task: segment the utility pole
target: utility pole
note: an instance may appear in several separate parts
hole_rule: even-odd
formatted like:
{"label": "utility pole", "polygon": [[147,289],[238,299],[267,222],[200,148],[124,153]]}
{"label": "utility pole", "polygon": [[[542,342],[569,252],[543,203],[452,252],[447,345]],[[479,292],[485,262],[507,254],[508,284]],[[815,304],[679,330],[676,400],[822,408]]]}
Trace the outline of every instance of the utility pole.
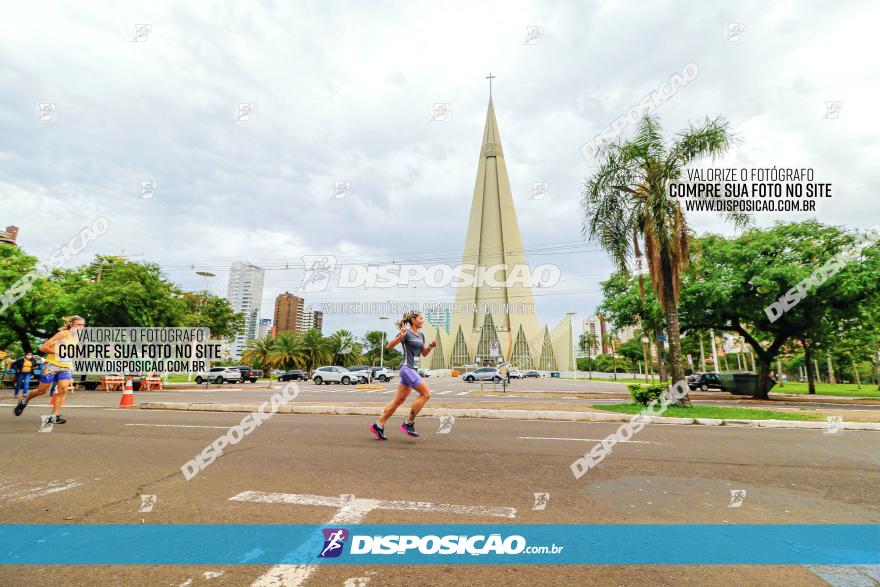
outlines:
{"label": "utility pole", "polygon": [[720,372],[717,351],[715,339],[714,334],[714,330],[710,330],[711,346],[712,350],[714,366],[714,370],[716,373]]}
{"label": "utility pole", "polygon": [[705,369],[705,362],[704,349],[702,339],[702,335],[700,332],[698,335],[700,347],[700,372],[703,372]]}
{"label": "utility pole", "polygon": [[[381,341],[380,348],[380,368],[384,368],[384,360],[385,340],[386,334],[384,325],[383,324]],[[390,319],[386,316],[380,316],[380,320],[387,320]]]}
{"label": "utility pole", "polygon": [[829,376],[829,384],[836,384],[836,380],[832,362],[831,355],[830,351],[826,351],[826,357]]}
{"label": "utility pole", "polygon": [[777,357],[777,378],[779,386],[779,387],[783,387],[784,385],[783,376],[782,372],[781,359]]}

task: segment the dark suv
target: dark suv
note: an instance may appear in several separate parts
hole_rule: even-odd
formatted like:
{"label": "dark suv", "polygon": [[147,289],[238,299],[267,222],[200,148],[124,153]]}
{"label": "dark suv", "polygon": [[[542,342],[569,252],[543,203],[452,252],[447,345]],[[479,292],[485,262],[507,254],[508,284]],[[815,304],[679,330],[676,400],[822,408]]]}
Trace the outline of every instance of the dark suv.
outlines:
{"label": "dark suv", "polygon": [[695,374],[688,377],[688,385],[691,390],[699,389],[703,391],[707,391],[711,388],[715,388],[725,392],[726,390],[722,383],[718,373],[703,373],[699,374]]}
{"label": "dark suv", "polygon": [[241,372],[241,382],[249,381],[252,383],[256,383],[261,373],[257,370],[253,369],[248,366],[238,366],[238,368]]}
{"label": "dark suv", "polygon": [[304,381],[308,379],[308,375],[305,371],[299,370],[290,370],[285,372],[279,376],[278,380],[283,382],[286,381],[293,381],[300,380]]}

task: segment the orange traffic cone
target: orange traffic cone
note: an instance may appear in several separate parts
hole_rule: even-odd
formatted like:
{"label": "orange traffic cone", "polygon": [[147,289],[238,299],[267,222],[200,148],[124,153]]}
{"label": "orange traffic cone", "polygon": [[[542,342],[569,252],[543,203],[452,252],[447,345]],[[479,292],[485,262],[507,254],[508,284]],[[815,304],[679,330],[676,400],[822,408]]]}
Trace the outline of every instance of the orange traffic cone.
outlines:
{"label": "orange traffic cone", "polygon": [[136,407],[134,401],[134,395],[132,381],[132,377],[127,377],[119,406],[121,408]]}

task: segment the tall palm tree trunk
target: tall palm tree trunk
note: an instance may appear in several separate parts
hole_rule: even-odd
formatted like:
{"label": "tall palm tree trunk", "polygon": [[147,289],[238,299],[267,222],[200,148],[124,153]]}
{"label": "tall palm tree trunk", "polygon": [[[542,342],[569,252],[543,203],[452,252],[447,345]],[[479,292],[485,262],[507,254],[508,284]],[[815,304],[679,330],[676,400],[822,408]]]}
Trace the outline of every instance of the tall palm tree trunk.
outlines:
{"label": "tall palm tree trunk", "polygon": [[[684,372],[682,366],[682,353],[680,339],[680,329],[678,309],[674,293],[672,266],[667,256],[663,255],[661,259],[661,270],[663,274],[663,289],[662,302],[666,319],[669,344],[669,363],[670,385],[684,379]],[[682,405],[690,406],[690,400],[686,394],[681,400]]]}
{"label": "tall palm tree trunk", "polygon": [[[643,308],[646,303],[646,293],[644,275],[641,262],[642,256],[637,234],[635,228],[633,231],[633,238],[634,250],[636,258],[639,284],[640,298]],[[662,326],[654,325],[654,341],[658,359],[659,377],[660,381],[666,380],[666,371],[662,351],[662,347],[659,342],[662,331]],[[648,333],[645,327],[645,322],[643,319],[642,324],[642,332],[644,336]],[[645,357],[647,371],[647,351]]]}

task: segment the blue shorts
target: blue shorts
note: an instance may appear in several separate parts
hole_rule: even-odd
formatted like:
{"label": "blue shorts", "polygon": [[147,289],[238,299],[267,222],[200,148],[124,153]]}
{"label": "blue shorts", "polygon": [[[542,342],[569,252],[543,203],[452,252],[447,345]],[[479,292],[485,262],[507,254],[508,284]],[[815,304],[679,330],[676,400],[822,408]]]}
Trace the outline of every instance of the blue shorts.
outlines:
{"label": "blue shorts", "polygon": [[405,365],[402,365],[399,372],[401,384],[407,387],[414,388],[422,382],[422,379],[416,370]]}
{"label": "blue shorts", "polygon": [[45,364],[41,370],[40,379],[40,383],[52,383],[72,379],[72,374],[69,368],[51,364]]}

